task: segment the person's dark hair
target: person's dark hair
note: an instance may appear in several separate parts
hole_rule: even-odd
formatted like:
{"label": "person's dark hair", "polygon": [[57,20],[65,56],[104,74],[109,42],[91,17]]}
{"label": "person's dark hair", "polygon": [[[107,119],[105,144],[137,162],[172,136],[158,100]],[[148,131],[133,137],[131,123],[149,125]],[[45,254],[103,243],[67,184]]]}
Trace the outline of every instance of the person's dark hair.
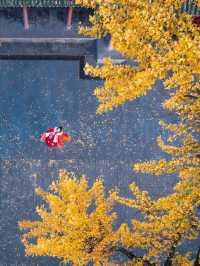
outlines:
{"label": "person's dark hair", "polygon": [[64,130],[63,129],[63,127],[59,127],[60,131]]}

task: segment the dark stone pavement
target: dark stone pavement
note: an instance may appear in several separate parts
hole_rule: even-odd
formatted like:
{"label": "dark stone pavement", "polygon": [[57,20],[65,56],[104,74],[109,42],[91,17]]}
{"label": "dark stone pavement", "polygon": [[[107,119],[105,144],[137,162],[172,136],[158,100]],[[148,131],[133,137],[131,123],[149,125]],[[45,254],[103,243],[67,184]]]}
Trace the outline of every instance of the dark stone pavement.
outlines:
{"label": "dark stone pavement", "polygon": [[[97,100],[93,95],[93,91],[96,86],[101,84],[101,81],[93,80],[79,80],[79,61],[53,60],[0,60],[0,151],[1,174],[0,179],[0,257],[0,266],[4,265],[49,265],[53,266],[59,264],[57,260],[43,257],[33,258],[24,257],[24,249],[20,242],[20,233],[17,226],[18,221],[24,219],[31,219],[35,217],[34,210],[36,205],[40,203],[34,192],[35,187],[40,186],[46,189],[51,182],[57,178],[58,169],[64,168],[79,175],[84,174],[88,176],[91,184],[97,176],[103,176],[107,189],[116,186],[120,187],[122,195],[129,195],[128,186],[132,181],[136,181],[141,188],[148,191],[155,198],[170,192],[176,180],[174,176],[157,177],[150,175],[137,174],[132,171],[132,163],[152,159],[158,159],[165,156],[160,150],[156,143],[156,137],[161,133],[165,139],[167,133],[162,130],[158,124],[159,119],[164,119],[170,122],[176,121],[174,115],[163,110],[160,105],[161,101],[168,96],[159,81],[155,84],[155,88],[147,96],[126,104],[110,113],[99,116],[95,114]],[[40,134],[51,126],[61,126],[74,138],[75,142],[67,144],[63,149],[50,149],[39,141]],[[128,221],[134,215],[134,211],[119,207],[120,212],[119,221]]]}

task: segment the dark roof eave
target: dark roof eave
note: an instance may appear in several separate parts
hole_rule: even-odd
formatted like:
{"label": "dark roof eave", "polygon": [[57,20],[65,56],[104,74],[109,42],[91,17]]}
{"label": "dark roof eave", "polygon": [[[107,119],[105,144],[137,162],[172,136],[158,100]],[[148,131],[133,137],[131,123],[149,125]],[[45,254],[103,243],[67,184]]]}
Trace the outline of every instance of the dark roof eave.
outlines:
{"label": "dark roof eave", "polygon": [[26,6],[27,7],[71,7],[76,6],[74,0],[0,0],[0,8],[13,8]]}

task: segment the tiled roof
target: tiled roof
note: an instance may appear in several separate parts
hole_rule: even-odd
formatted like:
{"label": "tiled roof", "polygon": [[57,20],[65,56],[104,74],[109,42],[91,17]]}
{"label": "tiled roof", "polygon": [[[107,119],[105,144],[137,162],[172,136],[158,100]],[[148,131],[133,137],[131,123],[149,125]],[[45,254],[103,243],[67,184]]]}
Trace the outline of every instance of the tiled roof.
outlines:
{"label": "tiled roof", "polygon": [[1,8],[16,7],[20,7],[24,6],[31,7],[62,7],[75,6],[74,2],[76,1],[72,0],[0,0],[0,6]]}

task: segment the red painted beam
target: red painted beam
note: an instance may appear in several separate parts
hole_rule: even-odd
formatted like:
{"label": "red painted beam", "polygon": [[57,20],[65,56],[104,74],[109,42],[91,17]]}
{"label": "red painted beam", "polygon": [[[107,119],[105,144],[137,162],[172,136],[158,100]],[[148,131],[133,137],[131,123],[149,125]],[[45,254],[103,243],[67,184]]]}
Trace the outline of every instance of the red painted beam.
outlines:
{"label": "red painted beam", "polygon": [[67,30],[70,30],[72,26],[72,22],[73,8],[71,7],[69,7],[67,13]]}
{"label": "red painted beam", "polygon": [[29,22],[28,15],[28,11],[26,6],[24,6],[23,9],[23,14],[24,28],[25,30],[29,30]]}

